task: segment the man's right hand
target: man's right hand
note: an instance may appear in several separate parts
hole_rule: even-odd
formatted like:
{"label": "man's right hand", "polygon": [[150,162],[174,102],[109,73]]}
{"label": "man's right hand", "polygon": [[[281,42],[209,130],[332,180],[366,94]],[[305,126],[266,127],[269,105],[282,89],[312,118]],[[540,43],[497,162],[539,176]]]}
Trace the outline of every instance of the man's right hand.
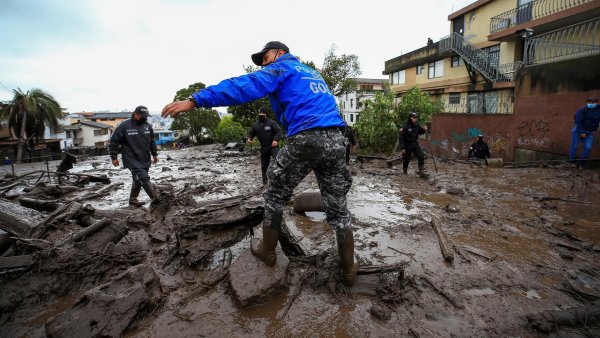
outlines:
{"label": "man's right hand", "polygon": [[194,109],[194,103],[191,101],[187,100],[183,100],[183,101],[172,102],[164,107],[161,113],[161,116],[166,118],[167,117],[175,117],[181,112],[185,112]]}
{"label": "man's right hand", "polygon": [[117,159],[113,160],[112,161],[113,166],[118,167],[119,165],[119,160]]}
{"label": "man's right hand", "polygon": [[587,137],[587,134],[583,133],[581,135],[580,133],[580,138],[582,138],[583,139]]}
{"label": "man's right hand", "polygon": [[399,152],[403,155],[405,154],[405,149],[403,149]]}
{"label": "man's right hand", "polygon": [[248,138],[247,141],[248,144],[251,144],[252,143],[252,139],[250,138]]}

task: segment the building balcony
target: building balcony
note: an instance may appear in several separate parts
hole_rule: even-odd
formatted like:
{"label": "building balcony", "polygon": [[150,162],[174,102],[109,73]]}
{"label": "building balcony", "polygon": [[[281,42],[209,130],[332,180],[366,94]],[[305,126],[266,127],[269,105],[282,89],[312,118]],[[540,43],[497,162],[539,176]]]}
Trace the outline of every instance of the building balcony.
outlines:
{"label": "building balcony", "polygon": [[542,33],[582,21],[590,19],[600,14],[600,2],[595,0],[534,0],[530,2],[503,13],[494,17],[490,21],[490,34],[487,38],[491,41],[499,41],[508,40],[519,38],[522,34],[525,28],[532,29],[537,34]]}
{"label": "building balcony", "polygon": [[554,62],[600,54],[600,16],[593,19],[542,34],[526,39],[524,50],[524,64],[527,66]]}

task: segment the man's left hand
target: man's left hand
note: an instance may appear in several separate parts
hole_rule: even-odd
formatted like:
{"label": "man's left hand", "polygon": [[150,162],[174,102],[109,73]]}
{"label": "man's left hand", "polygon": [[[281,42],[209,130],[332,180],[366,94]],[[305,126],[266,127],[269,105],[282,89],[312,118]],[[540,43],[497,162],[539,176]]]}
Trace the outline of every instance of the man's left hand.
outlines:
{"label": "man's left hand", "polygon": [[158,161],[159,160],[157,156],[153,156],[153,164],[156,164]]}
{"label": "man's left hand", "polygon": [[278,147],[278,141],[273,141],[272,144],[272,148]]}

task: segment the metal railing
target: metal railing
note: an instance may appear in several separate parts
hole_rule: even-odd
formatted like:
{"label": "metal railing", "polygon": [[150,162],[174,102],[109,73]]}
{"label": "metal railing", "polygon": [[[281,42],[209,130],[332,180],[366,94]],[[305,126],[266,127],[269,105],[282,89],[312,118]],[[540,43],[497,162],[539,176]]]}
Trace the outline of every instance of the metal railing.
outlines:
{"label": "metal railing", "polygon": [[514,96],[505,93],[491,92],[473,92],[469,93],[460,93],[460,98],[452,97],[448,94],[441,98],[444,105],[443,113],[472,114],[512,114],[514,106]]}
{"label": "metal railing", "polygon": [[452,33],[452,34],[443,38],[439,42],[439,52],[440,54],[449,50],[453,51],[462,57],[465,62],[466,62],[478,71],[487,79],[492,82],[501,82],[512,81],[514,78],[514,74],[520,66],[519,62],[508,64],[499,65],[494,62],[495,58],[493,58],[485,51],[478,48],[466,40],[459,33]]}
{"label": "metal railing", "polygon": [[599,54],[600,54],[600,16],[586,21],[526,39],[525,42],[524,65],[530,65],[547,63]]}
{"label": "metal railing", "polygon": [[490,34],[498,32],[520,24],[534,20],[559,12],[591,2],[596,0],[535,0],[517,7],[492,18],[490,21]]}

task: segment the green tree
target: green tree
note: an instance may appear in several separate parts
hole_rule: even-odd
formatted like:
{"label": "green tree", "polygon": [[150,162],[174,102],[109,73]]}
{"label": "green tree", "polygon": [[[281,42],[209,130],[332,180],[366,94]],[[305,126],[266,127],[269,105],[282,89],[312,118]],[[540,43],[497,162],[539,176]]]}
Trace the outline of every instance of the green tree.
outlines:
{"label": "green tree", "polygon": [[349,92],[352,92],[356,90],[356,82],[353,80],[362,73],[360,67],[357,55],[352,54],[348,55],[344,54],[338,57],[335,53],[336,48],[333,44],[325,57],[323,67],[320,72],[334,96]]}
{"label": "green tree", "polygon": [[21,89],[13,90],[14,94],[13,100],[5,107],[0,112],[0,117],[9,119],[9,128],[13,134],[18,137],[17,163],[21,163],[23,152],[23,147],[25,142],[29,142],[34,138],[43,138],[45,127],[48,126],[55,131],[58,127],[58,121],[62,116],[62,110],[59,103],[49,94],[37,88],[24,93]]}
{"label": "green tree", "polygon": [[178,115],[171,125],[171,130],[178,130],[180,131],[187,130],[192,137],[199,143],[205,143],[215,139],[215,132],[219,124],[220,120],[217,110],[200,108]]}
{"label": "green tree", "polygon": [[[171,129],[180,131],[187,130],[194,139],[199,143],[204,143],[215,138],[215,131],[219,123],[220,119],[218,112],[213,109],[197,108],[183,114],[178,115],[171,125]],[[178,90],[174,98],[174,101],[186,100],[192,93],[199,91],[205,88],[204,84],[200,82],[191,85],[186,88]]]}
{"label": "green tree", "polygon": [[360,114],[360,118],[354,127],[361,147],[361,151],[369,153],[381,153],[388,152],[392,150],[398,137],[399,127],[398,115],[395,103],[395,94],[387,89],[386,91],[376,93],[374,100],[365,101],[365,108]]}
{"label": "green tree", "polygon": [[238,142],[247,134],[245,130],[242,125],[238,122],[234,121],[233,116],[224,116],[219,123],[216,131],[216,135],[217,141],[223,143],[234,142]]}
{"label": "green tree", "polygon": [[440,113],[444,106],[441,100],[436,98],[432,98],[428,93],[422,91],[416,86],[408,90],[406,93],[401,96],[401,100],[398,106],[399,117],[400,121],[405,121],[411,112],[415,112],[419,114],[419,123],[422,124],[430,123],[434,115]]}

